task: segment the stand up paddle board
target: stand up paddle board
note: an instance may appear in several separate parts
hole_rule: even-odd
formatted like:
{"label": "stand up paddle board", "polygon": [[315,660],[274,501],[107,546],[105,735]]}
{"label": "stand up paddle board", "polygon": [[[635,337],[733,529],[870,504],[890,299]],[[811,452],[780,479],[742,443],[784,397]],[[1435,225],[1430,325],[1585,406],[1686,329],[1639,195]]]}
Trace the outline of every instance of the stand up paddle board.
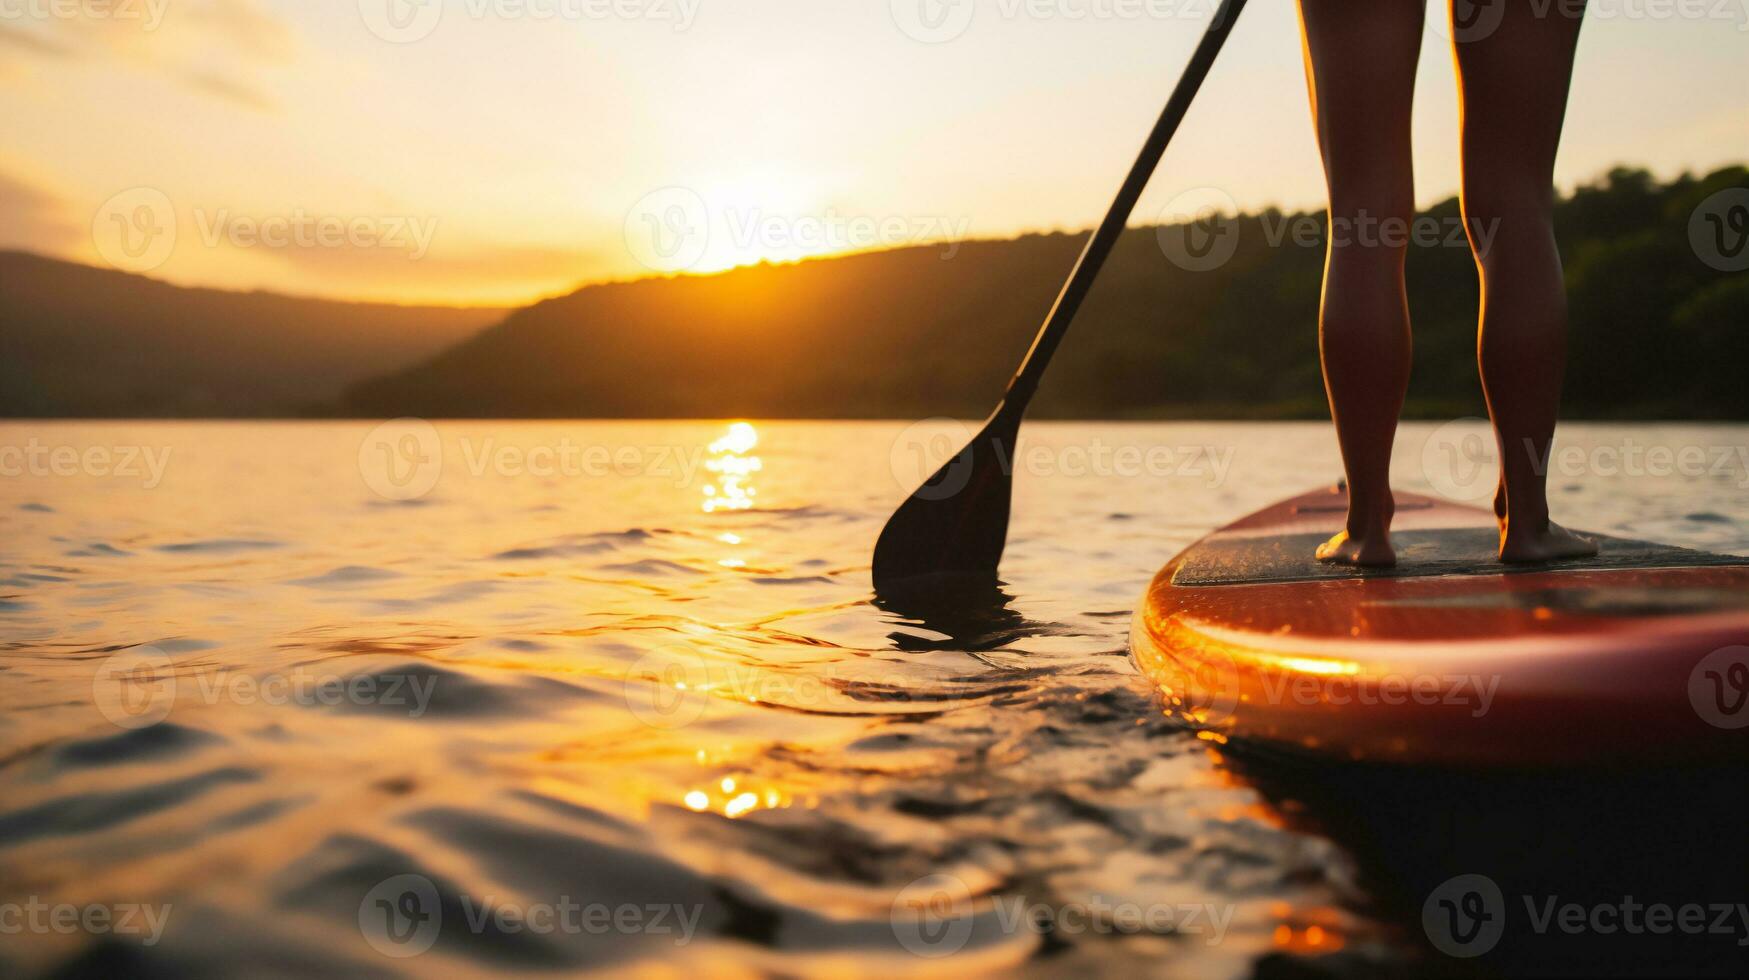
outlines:
{"label": "stand up paddle board", "polygon": [[1162,693],[1168,713],[1199,729],[1206,740],[1343,759],[1485,767],[1749,758],[1749,559],[1596,535],[1598,556],[1519,567],[1498,562],[1498,529],[1492,513],[1420,496],[1399,494],[1394,537],[1400,564],[1390,569],[1360,569],[1319,563],[1314,549],[1343,527],[1348,501],[1340,487],[1284,501],[1221,529],[1170,561],[1153,581],[1133,622],[1131,644],[1136,662]]}

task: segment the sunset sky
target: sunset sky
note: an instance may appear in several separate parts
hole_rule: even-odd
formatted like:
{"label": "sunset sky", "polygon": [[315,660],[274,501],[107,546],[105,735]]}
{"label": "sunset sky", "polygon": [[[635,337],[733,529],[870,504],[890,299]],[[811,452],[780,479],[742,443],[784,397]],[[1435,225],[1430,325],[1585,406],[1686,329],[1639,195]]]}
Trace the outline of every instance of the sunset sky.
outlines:
{"label": "sunset sky", "polygon": [[[1198,0],[960,0],[806,0],[443,0],[441,8],[396,0],[112,0],[109,15],[69,15],[68,0],[0,0],[0,244],[98,264],[116,256],[116,235],[148,232],[168,204],[175,235],[118,263],[176,283],[406,302],[513,304],[592,281],[955,237],[1089,226],[1099,218],[1207,20],[1212,4]],[[1623,161],[1669,175],[1749,158],[1749,0],[1592,0],[1559,179],[1568,187]],[[1316,206],[1322,181],[1311,137],[1293,6],[1283,0],[1256,0],[1136,216],[1151,222],[1182,192],[1215,186],[1242,208]],[[1446,40],[1429,25],[1416,121],[1422,201],[1454,192],[1456,101]]]}

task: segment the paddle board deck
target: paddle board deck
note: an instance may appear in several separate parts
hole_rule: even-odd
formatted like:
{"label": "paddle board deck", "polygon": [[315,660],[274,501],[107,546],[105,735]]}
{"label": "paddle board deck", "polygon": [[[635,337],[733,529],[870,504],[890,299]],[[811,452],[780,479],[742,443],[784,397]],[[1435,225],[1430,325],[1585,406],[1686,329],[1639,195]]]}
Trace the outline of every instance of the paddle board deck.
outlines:
{"label": "paddle board deck", "polygon": [[1316,562],[1314,548],[1341,529],[1348,504],[1340,487],[1288,499],[1215,532],[1169,562],[1152,583],[1133,621],[1131,644],[1135,662],[1160,691],[1168,711],[1216,741],[1344,759],[1487,767],[1749,757],[1749,559],[1597,535],[1599,556],[1528,566],[1504,566],[1497,560],[1498,532],[1492,513],[1424,497],[1399,494],[1394,538],[1400,563],[1393,569],[1356,569]]}

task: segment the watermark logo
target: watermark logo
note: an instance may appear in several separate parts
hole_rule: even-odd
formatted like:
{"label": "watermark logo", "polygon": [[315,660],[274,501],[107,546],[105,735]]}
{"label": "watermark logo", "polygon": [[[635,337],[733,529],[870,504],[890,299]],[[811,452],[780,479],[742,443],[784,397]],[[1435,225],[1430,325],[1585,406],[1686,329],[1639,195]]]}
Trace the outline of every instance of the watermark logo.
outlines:
{"label": "watermark logo", "polygon": [[1749,6],[1742,0],[1527,0],[1453,0],[1447,18],[1444,0],[1433,0],[1427,15],[1428,29],[1442,38],[1462,44],[1486,41],[1503,27],[1509,4],[1520,5],[1517,14],[1540,20],[1559,18],[1570,20],[1620,21],[1637,23],[1715,21],[1734,22],[1739,32],[1749,30]]}
{"label": "watermark logo", "polygon": [[[753,509],[759,492],[752,481],[764,469],[764,459],[752,453],[760,441],[756,429],[749,423],[733,423],[722,437],[705,446],[672,444],[608,444],[579,441],[566,434],[553,440],[527,444],[486,436],[443,434],[427,420],[408,418],[383,423],[366,435],[359,448],[358,467],[366,486],[387,500],[406,501],[426,497],[448,472],[476,479],[602,480],[611,478],[665,480],[677,490],[702,484],[706,512]],[[5,450],[0,447],[0,467],[5,464]]]}
{"label": "watermark logo", "polygon": [[894,22],[903,33],[914,40],[928,44],[941,44],[955,40],[964,35],[972,25],[976,11],[975,0],[890,0],[890,8]]}
{"label": "watermark logo", "polygon": [[625,241],[634,258],[653,271],[672,273],[694,268],[703,260],[709,247],[711,234],[710,209],[703,197],[691,188],[675,186],[654,191],[640,199],[628,213],[624,227]]}
{"label": "watermark logo", "polygon": [[1715,651],[1697,665],[1690,677],[1689,692],[1691,703],[1698,715],[1708,723],[1721,729],[1734,730],[1749,727],[1749,646],[1732,646]]}
{"label": "watermark logo", "polygon": [[[622,935],[671,936],[676,947],[691,943],[703,917],[704,905],[618,903],[588,902],[563,894],[551,901],[531,902],[507,901],[493,895],[474,896],[462,893],[451,908],[459,908],[462,918],[449,920],[451,928],[464,928],[473,935],[599,936]],[[373,887],[359,904],[358,928],[370,946],[387,957],[406,960],[429,951],[440,937],[446,921],[436,885],[424,875],[404,874],[387,879]]]}
{"label": "watermark logo", "polygon": [[1204,650],[1193,660],[1161,653],[1156,661],[1147,665],[1150,677],[1159,687],[1166,704],[1168,714],[1198,728],[1219,729],[1232,721],[1240,702],[1240,685],[1235,665],[1229,658],[1214,650]]}
{"label": "watermark logo", "polygon": [[0,445],[0,477],[70,478],[80,476],[102,479],[138,480],[143,489],[154,490],[163,482],[173,451],[171,446],[158,447],[135,445],[92,445],[88,446],[46,445],[34,436],[23,445]]}
{"label": "watermark logo", "polygon": [[1594,20],[1642,22],[1676,22],[1717,21],[1734,22],[1738,32],[1749,31],[1749,4],[1742,0],[1532,0],[1531,8],[1539,17],[1560,16],[1576,19],[1582,16]]}
{"label": "watermark logo", "polygon": [[177,215],[169,196],[156,188],[138,187],[115,194],[99,208],[92,222],[92,240],[101,258],[112,267],[121,271],[140,274],[159,268],[171,258],[177,239]]}
{"label": "watermark logo", "polygon": [[1728,273],[1749,270],[1749,188],[1728,188],[1710,196],[1693,211],[1689,225],[1690,243],[1696,255],[1711,268]]}
{"label": "watermark logo", "polygon": [[1462,248],[1486,256],[1498,231],[1499,219],[1467,225],[1460,216],[1441,218],[1425,214],[1410,218],[1383,216],[1362,209],[1353,215],[1287,215],[1272,211],[1262,215],[1260,221],[1264,238],[1270,248],[1279,248],[1289,245],[1306,248],[1316,247],[1386,249],[1404,250],[1412,246],[1423,248]]}
{"label": "watermark logo", "polygon": [[39,21],[101,21],[139,24],[142,31],[153,32],[161,25],[170,6],[170,0],[0,0],[0,21],[34,20]]}
{"label": "watermark logo", "polygon": [[169,904],[155,905],[136,903],[96,904],[48,903],[34,895],[23,902],[0,902],[0,936],[25,934],[42,935],[135,936],[140,946],[153,947],[160,941],[173,907]]}
{"label": "watermark logo", "polygon": [[[475,21],[493,19],[502,21],[567,22],[641,21],[668,23],[676,33],[688,31],[696,21],[703,0],[462,0],[455,4],[463,16]],[[407,44],[423,40],[434,33],[444,18],[444,0],[359,0],[359,9],[367,28],[380,39],[397,44]]]}
{"label": "watermark logo", "polygon": [[371,889],[359,905],[358,922],[361,933],[369,945],[384,956],[401,959],[419,956],[432,948],[441,933],[443,915],[436,886],[429,878],[413,873],[387,879]]}
{"label": "watermark logo", "polygon": [[[845,213],[831,207],[817,213],[769,211],[760,205],[721,206],[691,188],[675,186],[654,191],[640,199],[628,212],[622,229],[629,252],[639,263],[656,272],[671,274],[697,270],[710,258],[758,261],[941,243],[943,261],[955,258],[973,223],[968,216]],[[713,245],[725,254],[712,256]]]}
{"label": "watermark logo", "polygon": [[434,242],[440,220],[406,215],[358,216],[318,215],[299,208],[285,214],[262,216],[237,215],[225,207],[213,212],[198,207],[192,214],[203,245],[214,249],[226,244],[236,248],[303,249],[374,249],[405,252],[411,261],[424,260]]}
{"label": "watermark logo", "polygon": [[1490,425],[1486,420],[1467,418],[1444,424],[1430,434],[1423,446],[1421,460],[1423,474],[1434,489],[1443,496],[1453,501],[1472,502],[1491,496],[1497,488],[1499,471],[1496,444]]}
{"label": "watermark logo", "polygon": [[1232,197],[1219,188],[1203,187],[1181,193],[1170,201],[1159,214],[1157,236],[1160,247],[1169,261],[1185,271],[1200,272],[1211,271],[1222,267],[1233,257],[1239,244],[1240,230],[1237,219],[1238,207]]}
{"label": "watermark logo", "polygon": [[[296,705],[306,707],[370,706],[405,709],[408,718],[423,718],[432,703],[439,677],[414,673],[360,674],[349,677],[332,673],[319,673],[299,668],[289,673],[273,673],[262,676],[231,670],[201,670],[193,672],[193,693],[203,704],[229,703],[247,707]],[[182,680],[182,690],[189,693],[188,678]]]}
{"label": "watermark logo", "polygon": [[629,713],[648,726],[669,732],[700,722],[717,702],[751,705],[776,704],[799,709],[816,709],[842,703],[845,681],[834,664],[808,672],[785,671],[735,662],[711,663],[692,649],[676,643],[647,652],[629,667],[624,677],[624,697]]}
{"label": "watermark logo", "polygon": [[[439,226],[438,218],[407,215],[352,215],[318,214],[299,207],[283,214],[243,215],[226,208],[213,210],[197,207],[191,212],[200,245],[211,250],[226,246],[241,249],[341,249],[402,251],[414,262],[424,259],[433,245]],[[177,207],[165,193],[153,188],[136,188],[113,196],[98,210],[92,225],[93,242],[104,261],[123,272],[144,273],[160,267],[171,257],[180,239]]]}
{"label": "watermark logo", "polygon": [[1522,916],[1512,927],[1536,935],[1680,935],[1732,937],[1738,949],[1749,945],[1749,904],[1739,902],[1681,903],[1646,901],[1629,894],[1613,900],[1581,903],[1553,894],[1515,896],[1510,904],[1497,883],[1483,874],[1464,874],[1449,880],[1430,893],[1423,907],[1423,928],[1432,945],[1450,957],[1467,959],[1483,956],[1498,946],[1516,909],[1522,904]]}
{"label": "watermark logo", "polygon": [[[1505,451],[1523,453],[1533,472],[1549,478],[1667,479],[1677,477],[1731,481],[1738,489],[1749,490],[1749,445],[1724,443],[1675,445],[1643,442],[1630,436],[1616,441],[1585,445],[1551,446],[1541,449],[1528,440]],[[1473,418],[1450,422],[1431,433],[1423,446],[1421,461],[1423,475],[1437,492],[1454,501],[1473,502],[1489,497],[1498,486],[1500,448],[1487,421]]]}
{"label": "watermark logo", "polygon": [[[1205,903],[1144,903],[1095,895],[1082,899],[1048,902],[1031,900],[1023,895],[996,896],[987,903],[992,914],[982,921],[1003,935],[1076,936],[1160,935],[1199,936],[1209,947],[1222,944],[1237,910],[1236,906]],[[891,907],[891,925],[901,946],[918,957],[938,959],[960,952],[971,942],[978,920],[973,893],[962,878],[939,872],[916,880],[898,893]]]}
{"label": "watermark logo", "polygon": [[891,906],[890,921],[895,937],[903,948],[917,956],[932,959],[947,957],[963,950],[971,939],[974,926],[973,895],[966,882],[951,874],[933,874],[914,881],[899,892]]}
{"label": "watermark logo", "polygon": [[1472,718],[1482,718],[1489,712],[1503,678],[1497,674],[1390,673],[1361,675],[1356,666],[1337,660],[1307,657],[1299,659],[1299,673],[1261,677],[1260,695],[1270,705],[1292,704],[1329,707],[1451,707],[1466,709]]}
{"label": "watermark logo", "polygon": [[140,647],[116,653],[101,664],[92,679],[93,702],[107,719],[123,729],[143,729],[167,719],[181,700],[208,705],[334,707],[351,705],[404,709],[409,718],[423,718],[433,701],[439,677],[412,673],[363,674],[348,676],[299,668],[287,673],[252,674],[247,672],[188,664],[177,666],[166,653],[156,647]]}
{"label": "watermark logo", "polygon": [[380,39],[390,43],[405,44],[421,41],[435,32],[443,18],[443,0],[358,0],[359,11],[369,31]]}
{"label": "watermark logo", "polygon": [[[1498,219],[1467,225],[1461,217],[1424,214],[1407,217],[1375,213],[1364,209],[1352,214],[1308,213],[1287,214],[1271,207],[1254,219],[1262,242],[1268,248],[1366,249],[1455,248],[1486,256],[1500,227]],[[1156,236],[1161,250],[1171,263],[1187,271],[1206,272],[1223,267],[1233,258],[1244,233],[1236,202],[1220,188],[1206,187],[1185,192],[1166,205],[1157,218]]]}
{"label": "watermark logo", "polygon": [[[1012,446],[974,435],[968,427],[953,419],[937,418],[919,421],[903,430],[891,444],[889,465],[897,486],[925,500],[946,500],[966,489],[977,463],[994,466],[1010,477],[1020,474],[1039,479],[1135,479],[1144,478],[1195,480],[1212,488],[1225,484],[1237,455],[1236,446],[1112,443],[1099,438],[1053,445],[1024,435]],[[994,454],[992,459],[977,460],[977,453]]]}
{"label": "watermark logo", "polygon": [[1427,15],[1427,23],[1430,30],[1445,41],[1463,44],[1480,41],[1492,36],[1503,24],[1507,3],[1517,0],[1451,0],[1448,13],[1446,0],[1435,0]]}
{"label": "watermark logo", "polygon": [[1217,905],[1209,903],[1141,903],[1130,901],[1116,901],[1095,894],[1086,900],[1057,903],[1030,902],[1020,896],[1007,896],[994,900],[997,926],[1007,935],[1027,930],[1036,934],[1061,936],[1167,934],[1184,937],[1201,936],[1207,946],[1216,946],[1223,942],[1237,909],[1233,904]]}
{"label": "watermark logo", "polygon": [[360,444],[358,455],[359,471],[365,483],[373,492],[390,501],[403,502],[424,498],[435,488],[442,473],[444,452],[441,438],[434,424],[422,419],[404,418],[383,423],[371,431]]}
{"label": "watermark logo", "polygon": [[708,669],[702,657],[686,647],[669,645],[647,653],[628,669],[624,682],[624,698],[631,714],[646,725],[662,730],[675,730],[695,724],[709,708],[711,682]]}
{"label": "watermark logo", "polygon": [[1457,958],[1473,958],[1489,953],[1499,942],[1505,930],[1506,903],[1499,885],[1485,875],[1469,874],[1452,878],[1433,891],[1424,904],[1422,919],[1424,930],[1431,943],[1444,954]]}
{"label": "watermark logo", "polygon": [[[1183,20],[1212,20],[1218,12],[1218,0],[984,0],[986,10],[1003,21],[1065,22],[1070,24]],[[914,40],[929,44],[941,44],[961,38],[973,25],[979,0],[890,0],[893,21],[903,33]]]}
{"label": "watermark logo", "polygon": [[101,714],[112,723],[123,729],[143,729],[159,723],[168,717],[175,703],[177,690],[176,667],[169,655],[156,647],[144,646],[121,651],[109,657],[99,665],[92,682],[93,699]]}
{"label": "watermark logo", "polygon": [[[974,469],[973,432],[958,419],[932,418],[919,421],[906,428],[893,442],[889,455],[890,471],[899,487],[908,491],[916,488],[915,495],[923,499],[935,501],[950,499],[966,488]],[[939,472],[941,479],[929,483]]]}

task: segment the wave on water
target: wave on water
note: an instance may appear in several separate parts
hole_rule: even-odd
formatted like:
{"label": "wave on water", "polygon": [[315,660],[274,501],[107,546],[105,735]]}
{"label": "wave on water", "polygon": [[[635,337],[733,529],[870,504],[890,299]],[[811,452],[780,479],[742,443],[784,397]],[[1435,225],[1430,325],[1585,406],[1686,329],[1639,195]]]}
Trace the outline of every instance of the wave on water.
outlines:
{"label": "wave on water", "polygon": [[[499,975],[654,969],[710,975],[1133,974],[1197,977],[1414,975],[1419,951],[1365,889],[1354,857],[1223,766],[1219,748],[1170,721],[1127,657],[1128,608],[1160,562],[1199,533],[1298,478],[1313,450],[1266,429],[1258,456],[1285,466],[1246,497],[1187,484],[1089,480],[1024,483],[1005,586],[971,594],[944,588],[876,601],[868,592],[868,548],[898,493],[882,428],[804,424],[760,428],[784,447],[726,507],[709,507],[697,486],[445,477],[422,507],[385,506],[359,477],[351,429],[290,428],[265,441],[248,426],[173,427],[151,433],[153,445],[181,440],[166,487],[118,502],[101,488],[14,486],[0,509],[0,902],[139,911],[136,927],[0,940],[5,975]],[[704,446],[722,434],[710,424],[501,424],[505,443],[573,435],[651,445],[682,436]],[[1702,536],[1749,544],[1725,500],[1699,495],[1668,516]],[[225,476],[239,457],[259,465],[261,485],[240,495]],[[1172,520],[1149,520],[1173,494]]]}

